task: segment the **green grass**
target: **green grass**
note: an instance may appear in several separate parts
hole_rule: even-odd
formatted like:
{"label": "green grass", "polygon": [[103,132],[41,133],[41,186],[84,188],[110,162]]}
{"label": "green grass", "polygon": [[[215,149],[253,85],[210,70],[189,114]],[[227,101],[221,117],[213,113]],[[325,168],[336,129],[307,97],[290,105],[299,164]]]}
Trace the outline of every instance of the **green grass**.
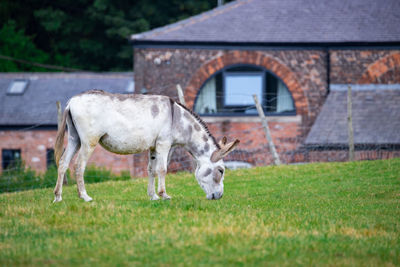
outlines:
{"label": "green grass", "polygon": [[[0,193],[9,192],[22,191],[32,189],[55,187],[55,180],[57,176],[57,170],[55,166],[51,166],[45,173],[37,173],[28,167],[26,167],[24,163],[17,163],[15,166],[0,173]],[[100,168],[93,166],[88,166],[85,172],[85,183],[94,183],[108,181],[115,181],[130,180],[130,176],[129,171],[124,171],[117,175],[112,173],[111,171],[104,168]],[[69,184],[75,184],[75,180],[71,179],[67,179]],[[69,170],[67,176],[71,178]]]}
{"label": "green grass", "polygon": [[174,198],[170,201],[150,202],[146,194],[147,180],[115,181],[87,185],[88,194],[95,199],[89,204],[77,198],[76,186],[64,187],[63,202],[52,205],[53,196],[52,189],[41,189],[0,195],[0,265],[76,265],[93,266],[104,265],[121,266],[144,265],[240,265],[295,266],[299,265],[362,266],[391,266],[400,264],[400,158],[391,160],[265,167],[227,172],[225,179],[225,195],[220,201],[208,201],[195,180],[192,174],[182,173],[167,176],[167,192]]}

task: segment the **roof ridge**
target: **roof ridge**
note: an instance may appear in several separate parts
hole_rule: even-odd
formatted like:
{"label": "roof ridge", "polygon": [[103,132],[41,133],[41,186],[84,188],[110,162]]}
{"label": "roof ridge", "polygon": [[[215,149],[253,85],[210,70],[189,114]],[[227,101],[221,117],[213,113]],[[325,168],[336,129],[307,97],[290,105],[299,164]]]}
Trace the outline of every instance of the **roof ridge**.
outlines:
{"label": "roof ridge", "polygon": [[[389,4],[385,5],[379,5],[376,0],[353,0],[350,6],[341,0],[324,0],[314,1],[302,0],[298,1],[288,0],[237,0],[224,5],[174,23],[130,36],[131,43],[135,46],[151,47],[156,46],[164,47],[170,45],[180,47],[189,46],[232,47],[236,45],[256,47],[296,45],[301,46],[317,46],[321,44],[340,47],[353,46],[392,46],[396,49],[400,42],[400,28],[396,26],[400,20],[396,12],[400,7],[400,0],[388,0]],[[369,8],[360,8],[366,4]]]}
{"label": "roof ridge", "polygon": [[143,33],[133,34],[130,39],[133,40],[138,39],[144,36],[149,37],[154,37],[158,35],[178,30],[186,26],[194,25],[195,24],[224,13],[231,10],[250,2],[255,0],[238,0],[233,2],[217,7],[199,14],[180,21],[178,21],[168,25],[159,27]]}

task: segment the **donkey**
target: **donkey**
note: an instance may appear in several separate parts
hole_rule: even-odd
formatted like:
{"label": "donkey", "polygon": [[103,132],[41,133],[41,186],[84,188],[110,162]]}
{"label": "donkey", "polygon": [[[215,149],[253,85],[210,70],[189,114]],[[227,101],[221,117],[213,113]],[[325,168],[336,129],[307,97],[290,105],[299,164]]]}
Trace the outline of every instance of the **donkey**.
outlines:
{"label": "donkey", "polygon": [[[231,152],[239,143],[239,139],[228,144],[225,136],[218,144],[209,131],[205,123],[195,113],[179,103],[166,96],[131,94],[133,95],[112,94],[99,90],[91,90],[75,96],[70,99],[64,111],[61,126],[58,131],[55,144],[55,159],[58,169],[58,178],[54,191],[55,197],[54,202],[62,201],[62,192],[63,178],[72,158],[78,152],[76,163],[76,178],[79,197],[86,201],[93,200],[86,192],[83,177],[86,165],[93,151],[98,143],[108,151],[119,154],[133,154],[149,150],[148,176],[148,195],[151,200],[170,199],[165,187],[165,176],[167,172],[167,164],[169,152],[172,146],[182,146],[195,158],[196,164],[195,176],[199,184],[206,194],[207,199],[220,199],[223,194],[224,165],[223,158]],[[65,127],[68,126],[68,145],[63,153]],[[155,178],[158,174],[158,192],[155,191]]]}

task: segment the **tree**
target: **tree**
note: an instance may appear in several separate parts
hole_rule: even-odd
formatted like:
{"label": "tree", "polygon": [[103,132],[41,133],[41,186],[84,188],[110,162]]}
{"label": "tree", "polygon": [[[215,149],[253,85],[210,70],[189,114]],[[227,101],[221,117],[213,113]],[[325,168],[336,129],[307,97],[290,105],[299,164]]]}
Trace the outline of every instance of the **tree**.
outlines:
{"label": "tree", "polygon": [[[15,21],[11,20],[8,23],[4,24],[0,31],[0,54],[12,57],[19,58],[23,58],[30,61],[37,62],[44,62],[48,61],[49,55],[37,48],[32,41],[32,37],[26,36],[23,30],[17,30]],[[33,66],[29,65],[20,64],[16,62],[8,60],[0,59],[0,72],[11,71],[43,71],[43,68]]]}
{"label": "tree", "polygon": [[[210,9],[216,6],[218,0],[155,0],[151,1],[143,0],[132,1],[122,0],[76,0],[72,2],[65,0],[32,0],[28,1],[16,0],[2,0],[0,6],[0,25],[4,25],[14,21],[14,30],[19,34],[17,28],[26,35],[35,48],[34,51],[39,50],[48,55],[46,59],[44,55],[34,60],[42,60],[50,64],[60,65],[94,71],[132,70],[132,48],[128,41],[130,35],[166,25]],[[8,51],[14,55],[19,53]]]}

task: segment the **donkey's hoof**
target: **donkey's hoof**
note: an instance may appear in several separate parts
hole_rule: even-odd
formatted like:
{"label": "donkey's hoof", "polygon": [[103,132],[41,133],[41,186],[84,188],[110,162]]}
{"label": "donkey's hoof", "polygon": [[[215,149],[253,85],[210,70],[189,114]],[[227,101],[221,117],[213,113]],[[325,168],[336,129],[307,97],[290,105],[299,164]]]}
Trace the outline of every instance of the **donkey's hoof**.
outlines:
{"label": "donkey's hoof", "polygon": [[62,200],[61,194],[60,196],[55,196],[55,200],[54,198],[53,203],[59,202],[63,201]]}
{"label": "donkey's hoof", "polygon": [[93,200],[90,196],[86,195],[81,195],[80,199],[81,197],[85,202],[89,202]]}
{"label": "donkey's hoof", "polygon": [[161,195],[163,196],[161,196],[163,200],[169,200],[172,198],[170,196],[165,193],[163,194]]}
{"label": "donkey's hoof", "polygon": [[155,194],[149,198],[151,199],[149,200],[155,201],[160,199],[161,198],[157,195]]}

